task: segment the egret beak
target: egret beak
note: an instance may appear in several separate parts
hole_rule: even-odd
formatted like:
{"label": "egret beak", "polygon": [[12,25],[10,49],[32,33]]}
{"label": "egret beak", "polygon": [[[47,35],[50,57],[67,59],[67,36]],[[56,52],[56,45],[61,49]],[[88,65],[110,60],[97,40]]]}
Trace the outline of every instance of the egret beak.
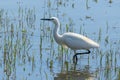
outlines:
{"label": "egret beak", "polygon": [[49,21],[54,19],[45,18],[40,19],[42,20],[46,20]]}

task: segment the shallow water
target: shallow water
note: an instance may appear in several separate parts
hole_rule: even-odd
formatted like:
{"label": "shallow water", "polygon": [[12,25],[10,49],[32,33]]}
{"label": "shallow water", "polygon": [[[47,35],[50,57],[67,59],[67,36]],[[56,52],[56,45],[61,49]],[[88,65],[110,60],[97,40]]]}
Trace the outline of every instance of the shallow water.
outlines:
{"label": "shallow water", "polygon": [[[34,80],[32,79],[41,80],[120,80],[120,49],[120,36],[119,32],[120,30],[120,13],[119,9],[120,5],[120,1],[112,0],[91,0],[93,1],[87,0],[82,0],[78,1],[74,0],[57,0],[59,1],[53,0],[40,0],[42,1],[37,0],[33,2],[31,1],[19,1],[4,1],[2,0],[0,4],[0,42],[1,40],[0,49],[0,80]],[[73,51],[69,49],[65,49],[57,44],[54,40],[52,30],[53,32],[54,25],[49,22],[39,20],[44,17],[49,19],[51,16],[55,16],[59,18],[61,25],[60,30],[60,34],[67,32],[75,32],[86,36],[92,39],[100,44],[100,49],[90,49],[91,53],[89,55],[85,54],[78,57],[78,64],[74,66],[72,59],[73,55]]]}

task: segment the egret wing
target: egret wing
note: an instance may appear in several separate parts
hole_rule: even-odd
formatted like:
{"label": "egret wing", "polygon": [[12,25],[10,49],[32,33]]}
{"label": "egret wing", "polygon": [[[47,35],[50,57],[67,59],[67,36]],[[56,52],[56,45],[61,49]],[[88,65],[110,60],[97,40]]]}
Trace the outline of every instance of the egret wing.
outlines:
{"label": "egret wing", "polygon": [[63,37],[64,40],[63,41],[65,45],[72,49],[82,49],[83,46],[80,45],[83,45],[82,40],[77,37],[70,34],[64,34]]}
{"label": "egret wing", "polygon": [[63,36],[64,41],[63,39],[65,46],[66,44],[69,48],[74,49],[84,49],[95,48],[93,47],[97,46],[99,45],[90,39],[82,35],[77,34],[73,33],[65,33]]}

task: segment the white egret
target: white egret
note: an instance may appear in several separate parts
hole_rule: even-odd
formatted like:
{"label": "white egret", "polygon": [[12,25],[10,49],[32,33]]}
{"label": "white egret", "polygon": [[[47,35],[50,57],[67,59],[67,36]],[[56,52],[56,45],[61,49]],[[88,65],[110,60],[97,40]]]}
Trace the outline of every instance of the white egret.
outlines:
{"label": "white egret", "polygon": [[[76,33],[68,32],[61,35],[59,33],[60,22],[59,22],[58,18],[54,17],[52,17],[48,19],[47,18],[43,18],[40,20],[45,20],[52,21],[55,25],[53,32],[53,35],[56,42],[61,45],[65,47],[72,48],[70,49],[74,50],[74,54],[75,53],[73,57],[73,62],[76,62],[77,63],[77,55],[80,54],[89,54],[90,53],[89,49],[92,48],[98,48],[99,46],[99,44],[88,38],[82,35]],[[80,53],[76,53],[76,50],[81,50],[82,49],[86,50],[89,52]],[[76,61],[75,60],[76,57]]]}

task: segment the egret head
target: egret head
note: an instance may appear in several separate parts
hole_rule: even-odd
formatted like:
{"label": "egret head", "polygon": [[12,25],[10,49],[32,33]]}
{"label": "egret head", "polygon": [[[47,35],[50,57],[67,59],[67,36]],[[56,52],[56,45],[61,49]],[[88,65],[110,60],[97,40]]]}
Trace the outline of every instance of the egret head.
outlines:
{"label": "egret head", "polygon": [[43,18],[40,20],[44,20],[51,21],[56,25],[60,25],[59,21],[57,17],[52,17],[50,18]]}

